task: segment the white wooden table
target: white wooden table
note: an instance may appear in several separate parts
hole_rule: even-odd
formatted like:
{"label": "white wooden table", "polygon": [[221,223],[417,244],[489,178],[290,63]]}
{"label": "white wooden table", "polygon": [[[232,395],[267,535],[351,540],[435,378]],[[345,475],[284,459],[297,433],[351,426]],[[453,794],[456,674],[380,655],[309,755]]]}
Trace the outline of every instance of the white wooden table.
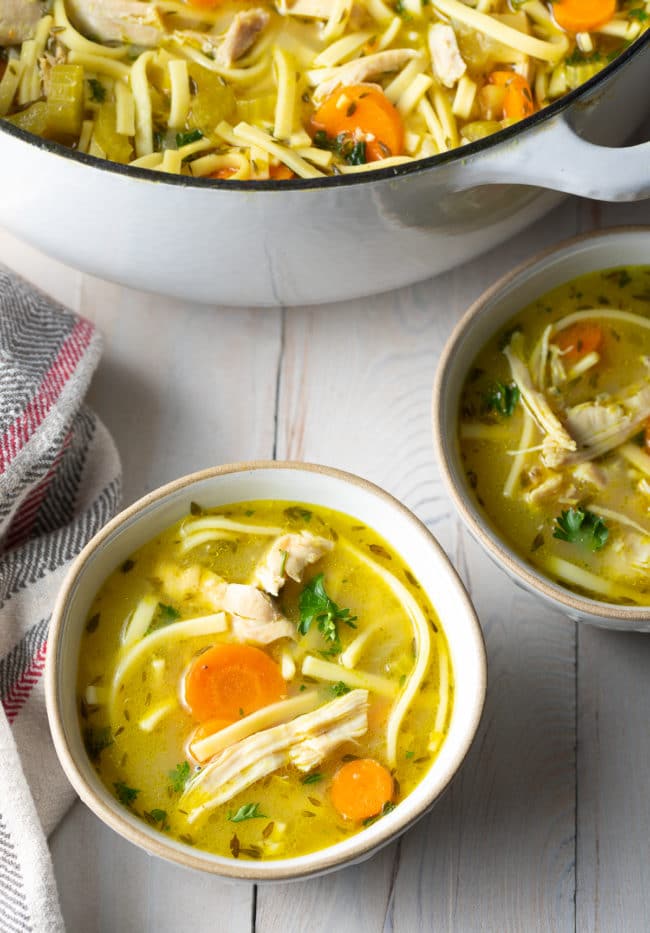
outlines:
{"label": "white wooden table", "polygon": [[89,400],[113,433],[123,460],[125,505],[157,485],[190,471],[223,462],[273,456],[323,462],[356,472],[382,485],[412,508],[439,537],[467,583],[483,624],[489,656],[489,690],[483,722],[469,758],[444,800],[408,834],[366,863],[317,880],[274,886],[234,885],[150,858],[108,830],[79,802],[51,839],[63,910],[70,933],[191,930],[224,933],[413,933],[417,931],[593,931],[633,933],[650,929],[650,637],[580,628],[520,591],[494,567],[460,527],[440,483],[432,451],[429,408],[432,379],[442,344],[464,308],[493,280],[536,251],[583,230],[624,223],[650,223],[650,203],[625,207],[568,201],[531,230],[462,269],[402,291],[330,307],[261,311],[200,307],[137,293],[84,276],[47,258],[0,232],[0,259],[61,300],[96,321],[106,336],[105,352]]}

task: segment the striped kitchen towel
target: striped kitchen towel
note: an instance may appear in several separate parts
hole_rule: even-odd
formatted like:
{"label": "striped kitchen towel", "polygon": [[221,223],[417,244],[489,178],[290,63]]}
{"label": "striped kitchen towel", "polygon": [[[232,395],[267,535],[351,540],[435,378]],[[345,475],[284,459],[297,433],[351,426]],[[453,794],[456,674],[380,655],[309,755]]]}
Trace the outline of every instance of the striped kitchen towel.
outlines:
{"label": "striped kitchen towel", "polygon": [[0,267],[0,932],[37,933],[63,930],[46,838],[70,805],[74,795],[58,763],[49,734],[42,677],[47,646],[48,625],[55,596],[72,558],[116,511],[120,500],[120,468],[117,453],[107,430],[82,401],[101,352],[101,339],[91,323],[61,307]]}

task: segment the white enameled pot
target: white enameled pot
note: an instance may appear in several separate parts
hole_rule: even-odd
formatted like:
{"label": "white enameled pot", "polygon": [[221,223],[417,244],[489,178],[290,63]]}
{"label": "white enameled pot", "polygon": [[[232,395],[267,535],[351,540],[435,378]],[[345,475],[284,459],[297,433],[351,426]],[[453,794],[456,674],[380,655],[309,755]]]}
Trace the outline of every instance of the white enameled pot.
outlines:
{"label": "white enameled pot", "polygon": [[0,224],[44,251],[84,271],[134,287],[202,302],[249,306],[303,305],[346,299],[402,286],[452,268],[507,239],[555,206],[561,191],[609,201],[642,199],[650,196],[650,143],[614,150],[638,127],[649,110],[650,31],[588,83],[522,123],[462,149],[391,169],[315,180],[244,182],[193,179],[115,165],[33,137],[0,119]]}
{"label": "white enameled pot", "polygon": [[593,233],[568,241],[531,259],[496,283],[475,302],[457,326],[447,342],[437,369],[433,397],[433,427],[436,455],[443,479],[454,504],[468,529],[489,555],[518,585],[542,598],[550,606],[565,613],[568,618],[605,628],[650,632],[650,606],[616,605],[581,595],[550,579],[511,548],[479,506],[468,484],[457,439],[458,414],[462,390],[470,366],[480,350],[521,310],[551,290],[579,276],[609,268],[649,264],[650,257],[650,227],[627,227]]}
{"label": "white enameled pot", "polygon": [[[461,766],[478,728],[486,693],[486,657],[480,626],[466,591],[443,550],[424,525],[392,496],[363,479],[331,468],[301,463],[262,461],[221,466],[187,476],[154,491],[114,518],[91,541],[71,565],[55,606],[48,639],[46,686],[48,716],[56,751],[69,780],[84,802],[110,827],[150,853],[205,872],[252,881],[284,881],[318,875],[361,861],[405,831],[433,806]],[[420,784],[385,817],[360,832],[322,850],[305,855],[265,861],[237,860],[202,851],[157,831],[117,802],[100,780],[84,749],[77,712],[76,677],[80,644],[89,607],[102,582],[127,556],[189,512],[192,500],[210,508],[259,499],[292,500],[343,511],[378,531],[395,549],[410,568],[438,614],[446,636],[453,675],[454,695],[448,731],[438,754]]]}

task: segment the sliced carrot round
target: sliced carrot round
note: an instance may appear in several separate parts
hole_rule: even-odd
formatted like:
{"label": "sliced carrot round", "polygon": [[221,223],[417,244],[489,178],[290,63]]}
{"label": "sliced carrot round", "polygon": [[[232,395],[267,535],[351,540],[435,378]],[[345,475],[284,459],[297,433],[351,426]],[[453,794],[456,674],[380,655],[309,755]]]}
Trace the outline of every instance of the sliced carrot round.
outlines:
{"label": "sliced carrot round", "polygon": [[236,173],[237,169],[230,167],[226,167],[217,170],[216,172],[212,173],[209,177],[216,179],[229,179]]}
{"label": "sliced carrot round", "polygon": [[281,163],[270,167],[269,172],[271,179],[280,180],[288,180],[296,177],[295,173],[284,164]]}
{"label": "sliced carrot round", "polygon": [[646,454],[650,455],[650,418],[646,420],[644,430],[644,449]]}
{"label": "sliced carrot round", "polygon": [[214,9],[220,6],[223,2],[223,0],[184,0],[188,5],[203,9]]}
{"label": "sliced carrot round", "polygon": [[336,810],[345,817],[352,820],[361,821],[380,814],[385,804],[392,800],[394,793],[394,783],[390,772],[374,759],[359,759],[344,764],[336,773],[333,779],[330,793],[332,802]]}
{"label": "sliced carrot round", "polygon": [[566,359],[574,362],[593,352],[597,352],[601,349],[603,341],[603,332],[600,326],[592,322],[578,322],[561,331],[554,337],[552,342],[562,350]]}
{"label": "sliced carrot round", "polygon": [[362,84],[344,87],[340,87],[333,91],[311,117],[311,125],[312,135],[320,131],[332,139],[341,135],[348,136],[353,143],[365,142],[367,161],[374,161],[401,154],[403,150],[404,140],[404,129],[401,117],[397,110],[380,89],[372,85]]}
{"label": "sliced carrot round", "polygon": [[216,719],[231,722],[279,700],[286,694],[286,686],[278,665],[263,651],[252,646],[235,644],[215,645],[194,659],[185,676],[185,700],[193,716],[201,722]]}
{"label": "sliced carrot round", "polygon": [[592,31],[601,27],[610,21],[616,12],[616,0],[556,0],[551,5],[552,11],[559,26],[573,34]]}
{"label": "sliced carrot round", "polygon": [[535,112],[535,107],[530,85],[524,77],[514,72],[508,71],[495,71],[489,76],[488,83],[505,88],[502,119],[521,120]]}

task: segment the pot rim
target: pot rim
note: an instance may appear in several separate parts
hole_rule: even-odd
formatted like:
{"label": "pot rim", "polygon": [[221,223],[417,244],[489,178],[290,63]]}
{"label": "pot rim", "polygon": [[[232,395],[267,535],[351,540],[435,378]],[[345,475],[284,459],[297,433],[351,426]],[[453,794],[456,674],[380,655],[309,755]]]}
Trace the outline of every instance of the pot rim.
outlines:
{"label": "pot rim", "polygon": [[566,239],[535,254],[501,277],[473,302],[456,325],[444,346],[436,371],[432,397],[432,415],[434,447],[437,461],[443,480],[454,505],[467,528],[492,559],[527,590],[550,601],[567,612],[590,617],[605,627],[613,620],[624,624],[650,621],[650,606],[629,606],[610,603],[580,595],[554,582],[530,565],[526,564],[502,539],[474,505],[469,493],[455,477],[453,467],[455,459],[452,446],[455,440],[455,432],[450,440],[443,429],[445,406],[444,395],[449,373],[455,366],[459,345],[474,322],[490,306],[495,306],[512,284],[524,283],[529,274],[544,270],[557,255],[575,253],[584,245],[594,241],[631,234],[650,234],[650,225],[622,225],[589,232]]}
{"label": "pot rim", "polygon": [[[146,851],[184,866],[231,878],[250,881],[278,881],[312,877],[351,864],[372,854],[405,832],[435,804],[459,770],[474,740],[484,707],[487,684],[487,663],[484,639],[477,615],[459,575],[437,540],[420,519],[390,493],[366,479],[342,470],[317,464],[294,461],[255,460],[220,465],[186,475],[155,489],[120,512],[93,537],[71,564],[57,597],[50,625],[45,674],[45,686],[48,720],[57,755],[69,781],[84,803],[105,823],[119,834]],[[448,573],[448,584],[454,589],[474,637],[466,646],[473,666],[478,672],[467,706],[465,733],[453,756],[419,803],[404,807],[401,815],[398,808],[370,827],[347,840],[350,844],[342,856],[336,852],[342,842],[303,856],[263,863],[243,862],[192,849],[186,845],[172,845],[134,817],[132,821],[117,803],[110,805],[104,801],[86,778],[68,742],[61,706],[62,696],[58,677],[60,643],[67,622],[69,602],[75,591],[78,578],[97,549],[119,530],[178,491],[204,480],[226,475],[260,470],[293,470],[326,476],[361,489],[382,500],[405,519],[421,542],[437,553]],[[429,771],[417,787],[427,782]],[[411,793],[402,803],[408,804]]]}
{"label": "pot rim", "polygon": [[580,86],[534,114],[488,137],[443,153],[397,166],[363,172],[312,179],[269,180],[253,181],[195,178],[124,165],[76,151],[56,142],[43,139],[0,119],[0,134],[5,133],[36,148],[69,161],[126,178],[132,178],[155,183],[157,187],[166,186],[211,190],[264,191],[276,192],[288,190],[313,190],[346,187],[398,178],[427,171],[437,166],[464,160],[489,150],[545,123],[566,111],[576,102],[603,84],[646,46],[650,44],[650,30],[646,30],[602,70]]}

